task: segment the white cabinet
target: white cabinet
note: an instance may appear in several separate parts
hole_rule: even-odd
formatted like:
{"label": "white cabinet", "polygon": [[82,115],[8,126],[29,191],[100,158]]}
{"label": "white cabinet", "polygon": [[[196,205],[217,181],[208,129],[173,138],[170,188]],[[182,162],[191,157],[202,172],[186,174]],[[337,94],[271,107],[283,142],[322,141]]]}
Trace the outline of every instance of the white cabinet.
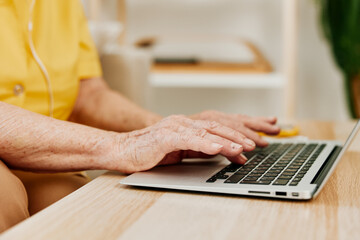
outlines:
{"label": "white cabinet", "polygon": [[[227,89],[232,90],[236,89],[253,91],[258,90],[263,96],[265,90],[272,90],[276,89],[281,91],[281,98],[280,102],[282,110],[281,114],[283,118],[291,119],[295,117],[295,92],[297,48],[297,35],[298,23],[297,0],[279,0],[281,3],[282,22],[280,26],[272,26],[275,28],[282,28],[281,33],[282,49],[278,54],[281,56],[280,67],[276,67],[274,71],[269,73],[242,74],[232,73],[217,73],[211,74],[189,73],[181,73],[177,74],[156,72],[151,72],[149,78],[149,84],[157,94],[160,91],[170,91],[174,92],[174,88],[181,90],[188,89],[190,93],[194,89],[201,91],[201,89],[212,89],[212,91],[216,89],[222,90]],[[126,26],[126,17],[125,0],[117,0],[118,6],[118,14],[119,20]],[[95,18],[99,15],[98,11],[101,5],[99,4],[100,0],[87,0],[92,7],[90,7],[92,14]],[[197,1],[197,4],[203,3],[205,7],[208,2],[215,1],[204,0],[202,1]],[[125,31],[120,40],[122,44],[125,42]],[[162,1],[161,4],[172,4],[172,1]],[[229,3],[229,1],[223,1],[223,4]],[[131,5],[130,0],[127,4]],[[273,96],[269,93],[269,97]],[[163,99],[166,101],[171,99]]]}

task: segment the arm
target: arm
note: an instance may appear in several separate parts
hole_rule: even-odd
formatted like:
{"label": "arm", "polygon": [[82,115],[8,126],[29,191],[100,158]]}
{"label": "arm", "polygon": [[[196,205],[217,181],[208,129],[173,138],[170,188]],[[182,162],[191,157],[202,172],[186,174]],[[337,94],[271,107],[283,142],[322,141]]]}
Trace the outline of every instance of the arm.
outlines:
{"label": "arm", "polygon": [[98,129],[78,124],[54,119],[38,114],[4,103],[0,101],[0,157],[10,168],[42,172],[75,171],[89,169],[100,169],[115,170],[128,173],[147,170],[159,164],[167,164],[179,162],[184,157],[198,156],[202,154],[211,155],[221,154],[229,158],[232,162],[243,163],[247,159],[241,154],[243,150],[248,151],[254,149],[255,144],[239,132],[221,125],[216,122],[194,120],[181,116],[173,116],[166,118],[151,126],[140,130],[127,133],[117,133]]}
{"label": "arm", "polygon": [[110,89],[102,78],[90,78],[90,79],[81,80],[78,98],[73,111],[69,119],[71,121],[103,129],[120,132],[126,132],[147,127],[157,122],[163,118],[158,115],[141,108],[118,93]]}
{"label": "arm", "polygon": [[71,171],[89,169],[101,169],[105,166],[115,138],[114,133],[109,132],[69,122],[62,121],[51,118],[35,113],[1,102],[0,103],[0,157],[9,167],[26,170],[37,171],[48,171],[52,172],[63,171]]}

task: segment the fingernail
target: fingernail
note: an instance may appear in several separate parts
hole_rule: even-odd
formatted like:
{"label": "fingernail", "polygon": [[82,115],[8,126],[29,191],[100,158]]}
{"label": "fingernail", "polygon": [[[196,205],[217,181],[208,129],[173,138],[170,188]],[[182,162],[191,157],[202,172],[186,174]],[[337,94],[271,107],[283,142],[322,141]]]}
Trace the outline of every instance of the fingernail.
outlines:
{"label": "fingernail", "polygon": [[240,150],[238,149],[242,148],[242,146],[238,144],[234,143],[231,143],[231,148],[234,150]]}
{"label": "fingernail", "polygon": [[240,154],[240,155],[246,162],[248,159],[244,154]]}
{"label": "fingernail", "polygon": [[211,147],[212,145],[212,148],[216,149],[220,149],[224,146],[217,143],[212,143]]}
{"label": "fingernail", "polygon": [[240,160],[240,164],[245,164],[246,163],[248,159],[245,155],[241,154],[239,156]]}
{"label": "fingernail", "polygon": [[251,146],[255,146],[255,144],[252,140],[248,139],[245,139],[245,143]]}

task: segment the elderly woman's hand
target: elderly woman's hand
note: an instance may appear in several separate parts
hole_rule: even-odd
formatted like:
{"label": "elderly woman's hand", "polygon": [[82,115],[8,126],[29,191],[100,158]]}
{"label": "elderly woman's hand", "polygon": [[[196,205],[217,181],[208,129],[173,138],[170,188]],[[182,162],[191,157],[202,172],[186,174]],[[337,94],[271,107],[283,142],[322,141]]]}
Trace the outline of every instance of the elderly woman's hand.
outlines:
{"label": "elderly woman's hand", "polygon": [[[116,151],[121,156],[113,156],[114,161],[111,162],[111,169],[119,170],[128,173],[150,169],[159,164],[171,164],[179,162],[184,158],[195,157],[205,157],[220,154],[226,157],[232,162],[242,164],[248,159],[241,153],[244,151],[252,151],[255,147],[255,143],[243,134],[237,129],[225,126],[219,121],[193,120],[184,116],[170,116],[147,128],[140,130],[131,132],[120,136]],[[239,128],[242,130],[246,128]]]}
{"label": "elderly woman's hand", "polygon": [[246,136],[248,138],[252,139],[258,146],[263,147],[267,146],[268,144],[265,140],[261,138],[257,132],[262,132],[271,135],[275,135],[280,132],[280,128],[275,125],[277,120],[276,117],[250,117],[245,115],[235,114],[226,114],[221,112],[215,111],[206,111],[189,117],[195,120],[200,120],[215,121],[224,126],[226,126],[239,132]]}

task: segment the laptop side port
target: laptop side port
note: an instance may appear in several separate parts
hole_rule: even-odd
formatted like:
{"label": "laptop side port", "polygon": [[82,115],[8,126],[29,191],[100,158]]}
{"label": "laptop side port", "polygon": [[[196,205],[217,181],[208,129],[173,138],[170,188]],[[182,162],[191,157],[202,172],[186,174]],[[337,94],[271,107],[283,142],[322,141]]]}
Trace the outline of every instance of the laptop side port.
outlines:
{"label": "laptop side port", "polygon": [[249,194],[270,194],[270,192],[260,191],[248,191]]}
{"label": "laptop side port", "polygon": [[299,197],[299,193],[297,192],[293,192],[292,195],[294,197]]}
{"label": "laptop side port", "polygon": [[275,194],[275,195],[280,196],[287,196],[287,193],[285,192],[276,191]]}

